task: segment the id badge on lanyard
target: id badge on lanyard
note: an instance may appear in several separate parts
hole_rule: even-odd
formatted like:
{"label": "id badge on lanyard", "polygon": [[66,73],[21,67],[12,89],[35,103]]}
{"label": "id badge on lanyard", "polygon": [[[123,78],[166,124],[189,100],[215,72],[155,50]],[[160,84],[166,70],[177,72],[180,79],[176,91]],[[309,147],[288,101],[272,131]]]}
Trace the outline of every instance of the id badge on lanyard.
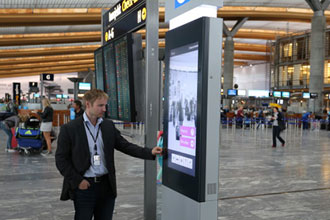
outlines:
{"label": "id badge on lanyard", "polygon": [[94,155],[93,158],[93,164],[96,166],[100,166],[101,164],[101,160],[100,155]]}

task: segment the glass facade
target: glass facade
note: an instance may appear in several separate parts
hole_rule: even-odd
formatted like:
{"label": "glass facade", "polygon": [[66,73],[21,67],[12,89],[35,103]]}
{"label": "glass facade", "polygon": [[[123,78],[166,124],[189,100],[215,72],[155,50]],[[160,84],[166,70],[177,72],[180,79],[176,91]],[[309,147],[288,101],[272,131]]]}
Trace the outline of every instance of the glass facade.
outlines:
{"label": "glass facade", "polygon": [[[276,42],[271,45],[271,66],[270,73],[271,83],[271,87],[279,89],[283,88],[284,89],[308,88],[310,75],[310,64],[309,64],[311,44],[310,33],[294,36],[292,36],[278,39]],[[330,28],[326,32],[325,44],[324,77],[324,84],[330,84]]]}

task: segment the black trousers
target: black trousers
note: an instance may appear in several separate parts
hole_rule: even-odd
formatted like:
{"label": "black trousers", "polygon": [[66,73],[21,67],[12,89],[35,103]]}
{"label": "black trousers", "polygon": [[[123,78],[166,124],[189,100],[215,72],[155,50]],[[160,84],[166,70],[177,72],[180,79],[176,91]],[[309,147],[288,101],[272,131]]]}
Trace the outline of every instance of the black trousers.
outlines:
{"label": "black trousers", "polygon": [[94,183],[93,181],[89,181],[91,185],[87,190],[83,190],[77,189],[75,192],[74,206],[75,210],[75,215],[74,220],[92,220],[93,215],[95,220],[112,220],[112,217],[115,203],[115,199],[110,193],[110,186],[108,180],[104,180],[98,183]]}
{"label": "black trousers", "polygon": [[285,142],[280,136],[280,127],[278,126],[273,126],[273,131],[272,129],[273,133],[273,146],[276,146],[276,138],[280,140],[280,141],[283,145]]}

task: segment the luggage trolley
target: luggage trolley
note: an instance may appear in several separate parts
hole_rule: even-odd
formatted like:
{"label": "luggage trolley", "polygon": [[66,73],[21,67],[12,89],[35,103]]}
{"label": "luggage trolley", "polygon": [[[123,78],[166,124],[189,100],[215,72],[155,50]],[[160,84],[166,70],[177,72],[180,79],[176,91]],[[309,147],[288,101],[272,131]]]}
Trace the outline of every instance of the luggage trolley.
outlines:
{"label": "luggage trolley", "polygon": [[24,153],[25,155],[29,155],[32,153],[41,153],[42,149],[42,141],[43,143],[42,137],[42,133],[40,130],[40,121],[35,117],[30,117],[27,121],[16,129],[16,137],[18,144],[18,150],[20,153]]}

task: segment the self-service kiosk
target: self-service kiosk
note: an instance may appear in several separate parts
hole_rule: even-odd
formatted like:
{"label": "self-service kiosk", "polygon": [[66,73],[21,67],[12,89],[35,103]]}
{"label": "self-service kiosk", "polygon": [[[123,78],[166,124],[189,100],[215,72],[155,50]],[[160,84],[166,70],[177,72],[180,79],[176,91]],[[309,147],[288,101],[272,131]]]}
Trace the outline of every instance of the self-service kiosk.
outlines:
{"label": "self-service kiosk", "polygon": [[166,33],[165,86],[164,119],[164,146],[168,156],[163,163],[162,211],[162,220],[216,220],[218,203],[218,172],[220,112],[220,86],[222,47],[222,19],[203,17]]}

